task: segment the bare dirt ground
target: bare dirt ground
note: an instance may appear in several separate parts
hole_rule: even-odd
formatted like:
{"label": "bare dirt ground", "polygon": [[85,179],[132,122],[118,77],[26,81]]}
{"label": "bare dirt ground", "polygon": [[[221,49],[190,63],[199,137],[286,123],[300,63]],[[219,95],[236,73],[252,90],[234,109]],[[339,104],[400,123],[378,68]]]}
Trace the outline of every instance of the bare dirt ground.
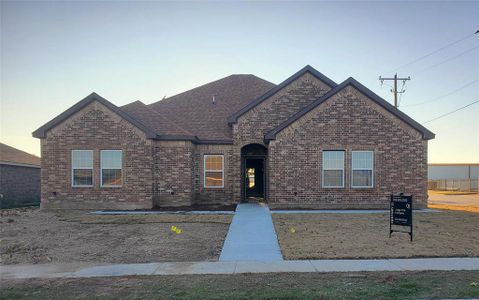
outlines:
{"label": "bare dirt ground", "polygon": [[457,210],[473,212],[479,213],[479,193],[454,193],[448,192],[428,191],[429,198],[428,201],[428,207],[438,209]]}
{"label": "bare dirt ground", "polygon": [[413,217],[414,227],[414,241],[410,243],[408,234],[400,233],[393,233],[392,238],[389,238],[389,217],[388,213],[380,214],[273,214],[274,223],[283,255],[286,259],[319,259],[362,258],[432,257],[479,256],[478,230],[479,226],[479,214],[464,212],[445,211],[434,213],[415,213]]}
{"label": "bare dirt ground", "polygon": [[[60,263],[81,262],[110,263],[135,263],[169,261],[192,261],[217,260],[223,244],[232,216],[228,215],[188,215],[172,214],[156,215],[110,216],[87,215],[83,212],[69,212],[61,213],[45,212],[31,209],[16,209],[0,211],[0,225],[1,229],[0,254],[2,264]],[[180,231],[175,232],[171,230],[171,226],[176,226]]]}

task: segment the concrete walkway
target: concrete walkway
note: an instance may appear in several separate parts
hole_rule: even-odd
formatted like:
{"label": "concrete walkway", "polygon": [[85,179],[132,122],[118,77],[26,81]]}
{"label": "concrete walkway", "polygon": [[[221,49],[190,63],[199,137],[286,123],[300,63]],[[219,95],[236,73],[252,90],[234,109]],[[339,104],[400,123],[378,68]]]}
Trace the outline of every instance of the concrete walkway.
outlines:
{"label": "concrete walkway", "polygon": [[260,261],[264,262],[273,261],[282,261],[283,259],[269,209],[265,204],[241,203],[237,205],[235,214],[226,237],[219,261]]}
{"label": "concrete walkway", "polygon": [[[271,214],[379,214],[390,213],[390,210],[271,210]],[[414,210],[414,213],[435,213],[440,212],[440,210],[432,209],[420,209],[418,210]]]}
{"label": "concrete walkway", "polygon": [[190,262],[174,262],[130,264],[89,265],[83,264],[69,264],[57,265],[53,264],[35,265],[3,265],[0,269],[0,279],[51,278],[73,278],[106,277],[141,275],[177,275],[194,274],[198,275],[213,274],[269,273],[280,273],[289,272],[293,273],[306,272],[349,272],[372,271],[410,271],[443,270],[447,271],[460,270],[479,270],[479,258],[427,258],[423,259],[388,259],[366,260],[313,260],[260,262],[256,261]]}

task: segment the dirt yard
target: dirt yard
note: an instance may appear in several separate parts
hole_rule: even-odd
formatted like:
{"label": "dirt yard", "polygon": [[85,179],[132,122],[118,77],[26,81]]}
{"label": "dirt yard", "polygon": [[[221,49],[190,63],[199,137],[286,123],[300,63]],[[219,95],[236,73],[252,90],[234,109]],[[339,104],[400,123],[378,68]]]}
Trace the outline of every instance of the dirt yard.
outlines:
{"label": "dirt yard", "polygon": [[[193,261],[216,260],[221,250],[232,216],[228,215],[188,215],[172,214],[156,215],[110,216],[87,215],[83,212],[69,212],[64,214],[40,211],[36,209],[14,209],[0,211],[0,225],[1,229],[0,252],[2,264],[60,263],[79,262],[112,263],[133,263],[171,261]],[[170,228],[176,225],[176,232]]]}
{"label": "dirt yard", "polygon": [[428,191],[429,198],[428,201],[428,208],[439,209],[465,211],[479,213],[479,194],[477,193],[446,192],[432,191]]}
{"label": "dirt yard", "polygon": [[389,239],[389,217],[388,213],[380,214],[273,214],[273,219],[283,255],[287,259],[309,259],[372,258],[429,257],[479,256],[478,230],[479,226],[479,214],[460,212],[445,211],[434,213],[415,213],[413,217],[414,225],[414,241],[410,243],[408,234],[394,233]]}

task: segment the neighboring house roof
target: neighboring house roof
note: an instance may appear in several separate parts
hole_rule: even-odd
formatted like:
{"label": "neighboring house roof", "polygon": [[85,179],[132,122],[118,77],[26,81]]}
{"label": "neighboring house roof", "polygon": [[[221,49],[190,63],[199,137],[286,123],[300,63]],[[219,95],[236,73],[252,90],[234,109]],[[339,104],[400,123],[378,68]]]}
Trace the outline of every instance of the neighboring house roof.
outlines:
{"label": "neighboring house roof", "polygon": [[19,165],[36,167],[40,167],[40,158],[34,155],[25,152],[15,148],[2,143],[0,143],[0,164],[6,164]]}
{"label": "neighboring house roof", "polygon": [[315,69],[309,65],[308,65],[303,68],[278,85],[267,92],[246,105],[236,112],[228,117],[228,124],[236,123],[239,117],[255,107],[281,90],[288,85],[302,76],[308,72],[332,88],[338,85],[329,78]]}
{"label": "neighboring house roof", "polygon": [[425,140],[433,139],[436,135],[398,109],[351,77],[346,80],[301,110],[299,111],[284,122],[269,132],[265,136],[265,140],[274,140],[277,134],[303,116],[333,96],[347,86],[350,85],[354,87],[367,97],[413,128],[420,132]]}
{"label": "neighboring house roof", "polygon": [[95,93],[91,93],[91,94],[74,105],[47,123],[32,133],[33,137],[40,138],[45,138],[47,131],[53,128],[79,111],[93,102],[97,101],[132,124],[136,127],[141,130],[146,134],[147,138],[157,138],[158,136],[154,131],[139,121],[135,119],[107,100]]}
{"label": "neighboring house roof", "polygon": [[232,75],[209,83],[182,93],[165,99],[149,105],[151,109],[156,110],[182,128],[194,134],[201,140],[232,141],[232,131],[227,121],[228,116],[246,105],[256,98],[273,88],[274,84],[253,75]]}

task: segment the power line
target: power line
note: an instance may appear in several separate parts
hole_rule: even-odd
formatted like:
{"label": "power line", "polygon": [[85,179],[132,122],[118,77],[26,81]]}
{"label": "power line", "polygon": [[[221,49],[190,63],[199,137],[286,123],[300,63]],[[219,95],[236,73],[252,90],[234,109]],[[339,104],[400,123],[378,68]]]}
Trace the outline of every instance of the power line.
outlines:
{"label": "power line", "polygon": [[[419,57],[392,70],[382,73],[389,73],[394,72],[407,66],[409,66],[428,57],[437,53],[443,50],[459,43],[466,40],[479,33],[478,29],[475,33],[471,34],[468,35],[462,38],[447,44],[424,55]],[[371,85],[373,82],[375,81],[371,81]]]}
{"label": "power line", "polygon": [[400,66],[393,70],[392,70],[388,72],[393,72],[403,68],[407,66],[411,65],[428,57],[441,51],[449,47],[459,43],[463,41],[468,39],[476,34],[478,32],[471,34],[470,34],[460,39],[445,45],[433,51],[415,59],[407,63]]}
{"label": "power line", "polygon": [[402,106],[404,107],[408,107],[417,106],[428,103],[436,101],[448,96],[449,96],[471,85],[479,81],[479,79],[476,79],[452,91],[440,96],[434,98],[427,101],[422,102],[414,104],[406,105]]}
{"label": "power line", "polygon": [[450,112],[444,114],[432,119],[422,123],[423,124],[425,124],[436,120],[451,114],[463,109],[464,109],[474,104],[479,103],[479,100],[476,101],[469,104],[454,110]]}
{"label": "power line", "polygon": [[478,48],[479,48],[479,46],[475,46],[460,53],[454,56],[440,62],[425,68],[420,70],[416,72],[413,72],[416,74],[421,73],[428,70],[445,63],[460,57]]}

